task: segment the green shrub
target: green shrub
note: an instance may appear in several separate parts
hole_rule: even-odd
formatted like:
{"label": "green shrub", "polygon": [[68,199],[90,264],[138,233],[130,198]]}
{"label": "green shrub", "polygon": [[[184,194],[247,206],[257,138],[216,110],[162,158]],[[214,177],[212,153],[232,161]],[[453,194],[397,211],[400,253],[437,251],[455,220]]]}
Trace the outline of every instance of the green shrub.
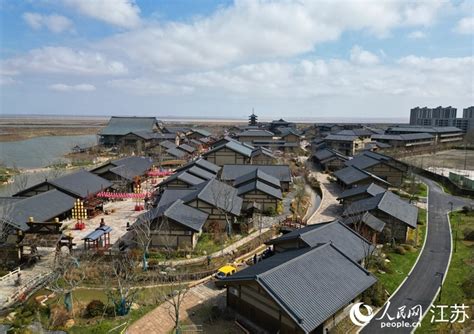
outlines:
{"label": "green shrub", "polygon": [[395,246],[394,249],[393,249],[396,254],[405,255],[406,253],[406,249],[405,251],[404,247],[400,246]]}
{"label": "green shrub", "polygon": [[474,273],[473,273],[462,283],[461,287],[463,291],[467,298],[468,299],[473,299],[474,297]]}
{"label": "green shrub", "polygon": [[105,309],[105,306],[103,302],[99,300],[93,300],[87,305],[86,310],[86,315],[90,317],[94,317],[99,316],[103,314]]}
{"label": "green shrub", "polygon": [[474,229],[470,228],[467,228],[463,230],[464,240],[469,241],[474,241]]}

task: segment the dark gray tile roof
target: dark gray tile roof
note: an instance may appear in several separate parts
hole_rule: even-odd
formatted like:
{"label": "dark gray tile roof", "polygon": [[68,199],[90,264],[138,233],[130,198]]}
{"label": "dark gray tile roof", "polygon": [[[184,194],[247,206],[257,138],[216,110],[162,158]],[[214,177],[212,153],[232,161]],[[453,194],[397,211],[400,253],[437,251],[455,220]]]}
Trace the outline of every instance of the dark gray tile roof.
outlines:
{"label": "dark gray tile roof", "polygon": [[308,333],[312,331],[376,282],[376,278],[356,263],[351,260],[333,245],[325,244],[318,247],[292,251],[277,254],[235,274],[225,279],[229,283],[249,280],[256,281],[295,322],[301,328],[303,332]]}
{"label": "dark gray tile roof", "polygon": [[381,161],[365,155],[361,154],[354,157],[354,158],[347,161],[345,163],[346,166],[354,166],[360,169],[363,169],[368,168],[381,163]]}
{"label": "dark gray tile roof", "polygon": [[175,170],[177,172],[179,171],[188,169],[193,167],[194,166],[198,166],[198,167],[207,171],[214,174],[217,174],[221,168],[221,167],[210,162],[202,158],[199,158],[196,160],[191,161]]}
{"label": "dark gray tile roof", "polygon": [[237,187],[239,197],[249,192],[254,190],[258,190],[266,194],[276,198],[278,199],[282,199],[282,196],[281,189],[276,188],[265,183],[260,181],[251,181],[253,182],[246,183],[241,185]]}
{"label": "dark gray tile roof", "polygon": [[418,216],[418,209],[415,205],[410,204],[403,200],[398,196],[387,190],[386,192],[377,194],[373,197],[353,202],[349,206],[344,212],[344,217],[377,209],[397,219],[413,228],[416,228]]}
{"label": "dark gray tile roof", "polygon": [[174,174],[170,176],[157,185],[157,187],[162,187],[175,180],[179,180],[187,184],[192,186],[197,185],[207,180],[189,173],[187,172],[189,171],[185,170]]}
{"label": "dark gray tile roof", "polygon": [[324,138],[326,142],[327,141],[348,141],[352,142],[358,140],[359,138],[358,136],[344,135],[330,134]]}
{"label": "dark gray tile roof", "polygon": [[301,137],[301,134],[296,131],[295,129],[287,127],[280,127],[276,130],[278,130],[281,137],[283,138],[289,135],[294,135],[300,137]]}
{"label": "dark gray tile roof", "polygon": [[225,181],[233,181],[240,177],[258,169],[265,173],[274,177],[281,182],[291,182],[291,173],[288,165],[224,165],[223,168],[221,178]]}
{"label": "dark gray tile roof", "polygon": [[374,135],[373,134],[372,139],[377,140],[385,140],[406,141],[416,140],[427,139],[433,139],[434,137],[428,133],[411,133],[409,134],[402,134],[398,135],[392,134],[393,135],[387,134],[382,134]]}
{"label": "dark gray tile roof", "polygon": [[167,126],[163,129],[164,131],[164,132],[176,134],[177,133],[186,133],[190,131],[190,128],[184,127],[173,127]]}
{"label": "dark gray tile roof", "polygon": [[137,176],[142,176],[153,166],[153,161],[148,157],[139,157],[135,156],[133,157],[129,157],[116,160],[112,161],[111,163],[117,166],[110,169],[110,171],[124,178],[129,180],[133,180]]}
{"label": "dark gray tile roof", "polygon": [[227,148],[231,150],[247,157],[251,157],[252,152],[254,148],[247,145],[243,145],[243,144],[237,141],[230,141],[222,145],[215,147],[202,155],[206,156],[210,154],[223,148]]}
{"label": "dark gray tile roof", "polygon": [[178,199],[179,199],[183,198],[192,193],[196,191],[196,188],[177,189],[173,188],[168,188],[164,190],[164,192],[158,197],[156,202],[156,206],[164,206],[169,205]]}
{"label": "dark gray tile roof", "polygon": [[198,177],[202,179],[209,180],[216,177],[216,174],[208,172],[207,170],[203,169],[198,166],[194,166],[186,170],[186,172],[193,175]]}
{"label": "dark gray tile roof", "polygon": [[261,169],[257,168],[244,175],[241,176],[235,179],[234,184],[235,187],[238,187],[243,184],[253,180],[261,180],[271,185],[276,188],[280,188],[281,186],[280,180],[275,177],[270,175],[266,173]]}
{"label": "dark gray tile roof", "polygon": [[82,198],[85,198],[89,196],[93,195],[110,187],[112,183],[90,172],[84,170],[80,170],[60,177],[50,181],[48,183],[59,189]]}
{"label": "dark gray tile roof", "polygon": [[374,216],[371,213],[367,212],[361,217],[361,221],[374,230],[380,232],[384,229],[385,225],[385,222]]}
{"label": "dark gray tile roof", "polygon": [[251,154],[252,158],[260,155],[264,155],[269,157],[273,159],[277,159],[276,158],[272,153],[272,151],[263,147],[259,147],[259,148],[254,149]]}
{"label": "dark gray tile roof", "polygon": [[160,141],[159,145],[165,148],[170,149],[175,148],[178,146],[175,143],[168,140],[166,140],[161,142]]}
{"label": "dark gray tile roof", "polygon": [[100,131],[98,135],[124,135],[131,132],[152,132],[154,127],[158,122],[155,117],[119,117],[113,116],[109,121],[107,126]]}
{"label": "dark gray tile roof", "polygon": [[269,241],[267,244],[276,244],[290,240],[300,240],[309,247],[314,247],[320,244],[331,242],[337,247],[346,255],[356,262],[358,262],[365,258],[374,247],[363,237],[340,221],[336,220],[332,222],[310,225],[300,229],[295,230],[278,238]]}
{"label": "dark gray tile roof", "polygon": [[346,130],[342,130],[336,133],[337,135],[341,135],[360,136],[370,136],[374,133],[372,131],[362,128],[358,128],[356,129]]}
{"label": "dark gray tile roof", "polygon": [[175,157],[180,159],[184,158],[187,154],[187,153],[177,148],[170,148],[166,150],[167,153]]}
{"label": "dark gray tile roof", "polygon": [[240,137],[273,137],[274,135],[275,134],[271,132],[266,130],[252,129],[241,132],[235,136]]}
{"label": "dark gray tile roof", "polygon": [[205,137],[208,137],[212,135],[209,131],[202,129],[196,128],[191,129],[192,132],[195,132]]}
{"label": "dark gray tile roof", "polygon": [[195,150],[195,148],[189,145],[185,144],[182,144],[178,146],[178,148],[188,153],[193,153]]}
{"label": "dark gray tile roof", "polygon": [[314,157],[319,161],[321,162],[327,160],[331,158],[335,158],[335,157],[339,158],[343,160],[347,160],[348,158],[342,154],[334,150],[328,148],[324,148],[324,149],[319,150],[314,153]]}
{"label": "dark gray tile roof", "polygon": [[8,208],[8,214],[11,218],[9,219],[15,227],[25,231],[29,228],[27,224],[30,216],[33,217],[36,222],[42,222],[51,220],[72,209],[76,200],[74,197],[70,196],[59,190],[54,189],[31,197],[22,199],[12,204],[10,208]]}
{"label": "dark gray tile roof", "polygon": [[358,169],[351,166],[349,166],[334,172],[334,176],[340,180],[342,182],[347,185],[350,185],[356,182],[366,179],[370,177],[368,173]]}
{"label": "dark gray tile roof", "polygon": [[239,197],[235,188],[215,179],[210,180],[200,184],[196,187],[197,189],[192,193],[183,198],[184,203],[188,203],[196,199],[199,199],[222,210],[238,216],[240,213],[242,205],[242,198]]}
{"label": "dark gray tile roof", "polygon": [[391,127],[387,129],[387,133],[401,132],[410,133],[431,133],[436,134],[440,133],[461,132],[462,132],[462,130],[456,127],[450,127],[452,126],[444,127],[432,127],[412,126],[398,126],[394,127]]}
{"label": "dark gray tile roof", "polygon": [[360,185],[360,186],[345,190],[341,194],[337,199],[343,199],[357,195],[364,193],[366,193],[372,196],[374,196],[380,193],[382,193],[386,191],[384,188],[377,185],[373,183],[369,184],[363,185]]}

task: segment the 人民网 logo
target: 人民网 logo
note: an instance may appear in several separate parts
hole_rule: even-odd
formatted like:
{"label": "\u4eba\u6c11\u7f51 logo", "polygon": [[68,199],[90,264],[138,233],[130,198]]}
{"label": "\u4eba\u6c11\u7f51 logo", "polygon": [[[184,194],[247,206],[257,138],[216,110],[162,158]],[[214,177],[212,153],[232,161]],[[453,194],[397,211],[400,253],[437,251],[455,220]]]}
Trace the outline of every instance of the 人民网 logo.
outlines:
{"label": "\u4eba\u6c11\u7f51 logo", "polygon": [[[356,325],[361,327],[366,325],[374,316],[373,310],[371,306],[366,305],[361,302],[354,304],[351,308],[349,314],[351,321]],[[367,315],[365,315],[361,313],[361,305],[366,309],[367,313]]]}

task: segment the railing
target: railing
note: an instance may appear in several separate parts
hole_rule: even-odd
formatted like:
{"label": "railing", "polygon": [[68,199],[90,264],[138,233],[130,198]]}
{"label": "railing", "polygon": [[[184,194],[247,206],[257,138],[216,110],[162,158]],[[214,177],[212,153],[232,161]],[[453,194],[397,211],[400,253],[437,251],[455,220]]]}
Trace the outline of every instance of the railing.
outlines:
{"label": "railing", "polygon": [[20,273],[21,271],[20,267],[17,267],[15,270],[11,271],[7,274],[1,277],[0,278],[0,282],[4,282],[3,281],[8,279],[13,276]]}
{"label": "railing", "polygon": [[18,302],[22,302],[28,299],[38,288],[42,286],[45,281],[47,280],[51,273],[42,273],[34,278],[18,289],[8,297],[7,296],[6,301],[2,308],[6,308]]}

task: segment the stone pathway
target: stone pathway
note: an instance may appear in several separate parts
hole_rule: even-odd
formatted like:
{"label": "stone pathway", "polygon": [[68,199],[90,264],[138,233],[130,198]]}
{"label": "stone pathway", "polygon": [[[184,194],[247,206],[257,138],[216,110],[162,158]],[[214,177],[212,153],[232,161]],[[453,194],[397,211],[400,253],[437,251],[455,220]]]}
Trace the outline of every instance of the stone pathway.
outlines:
{"label": "stone pathway", "polygon": [[38,252],[41,256],[41,260],[31,267],[21,270],[21,280],[22,284],[19,286],[14,285],[18,277],[16,274],[0,281],[0,309],[10,306],[11,301],[10,297],[16,292],[31,285],[36,281],[40,279],[45,275],[50,273],[53,267],[53,263],[55,254],[55,249],[51,248],[42,248],[38,248]]}
{"label": "stone pathway", "polygon": [[329,176],[330,175],[318,172],[313,172],[320,184],[321,189],[322,193],[322,199],[318,209],[315,212],[312,217],[308,220],[308,224],[314,224],[331,221],[342,214],[342,207],[337,199],[342,191],[339,186],[335,183],[329,181]]}
{"label": "stone pathway", "polygon": [[[132,324],[126,331],[127,334],[138,334],[147,333],[151,334],[168,333],[173,330],[174,326],[173,318],[170,315],[174,310],[170,304],[165,302]],[[222,303],[225,299],[225,289],[217,289],[214,285],[213,281],[208,282],[192,287],[184,298],[180,310],[180,316],[183,321],[194,313],[196,307],[204,303],[208,303],[217,304]]]}

